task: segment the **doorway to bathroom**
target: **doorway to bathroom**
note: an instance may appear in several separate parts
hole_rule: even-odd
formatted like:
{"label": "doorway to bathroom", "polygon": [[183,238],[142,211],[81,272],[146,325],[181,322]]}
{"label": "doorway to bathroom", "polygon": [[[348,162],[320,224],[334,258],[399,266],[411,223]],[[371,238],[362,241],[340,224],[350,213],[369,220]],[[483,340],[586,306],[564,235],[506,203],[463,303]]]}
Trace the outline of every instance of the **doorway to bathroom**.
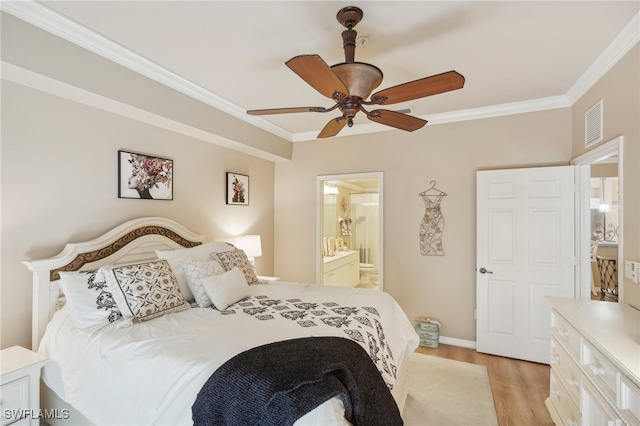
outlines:
{"label": "doorway to bathroom", "polygon": [[327,285],[376,289],[383,290],[383,176],[380,172],[317,176],[317,244],[316,282]]}

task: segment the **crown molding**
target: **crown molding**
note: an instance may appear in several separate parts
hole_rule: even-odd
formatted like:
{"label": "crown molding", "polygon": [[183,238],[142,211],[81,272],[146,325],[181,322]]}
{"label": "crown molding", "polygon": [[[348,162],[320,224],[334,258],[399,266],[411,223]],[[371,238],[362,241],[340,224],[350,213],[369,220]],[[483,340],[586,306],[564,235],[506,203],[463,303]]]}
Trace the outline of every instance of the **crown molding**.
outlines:
{"label": "crown molding", "polygon": [[186,124],[104,96],[95,93],[78,87],[34,72],[0,60],[0,67],[2,71],[2,80],[11,82],[78,103],[151,125],[227,148],[271,161],[277,162],[289,159],[261,149],[250,146]]}
{"label": "crown molding", "polygon": [[[0,9],[29,23],[158,82],[230,115],[291,142],[307,141],[316,139],[317,131],[309,132],[291,133],[260,117],[247,115],[245,110],[237,105],[151,61],[33,0],[0,1]],[[435,114],[420,118],[428,119],[431,125],[485,118],[567,107],[571,106],[583,95],[640,40],[640,11],[632,19],[565,95],[506,104]],[[343,130],[337,137],[393,130],[387,126],[374,123],[368,123]]]}
{"label": "crown molding", "polygon": [[[425,115],[418,117],[428,121],[428,126],[479,119],[526,113],[570,107],[571,105],[566,96],[556,96],[525,101],[484,107],[433,114]],[[351,128],[344,128],[336,137],[341,137],[362,134],[367,134],[394,130],[391,127],[372,122],[364,124],[355,125]],[[298,142],[316,139],[317,132],[296,133],[292,142]]]}
{"label": "crown molding", "polygon": [[31,0],[0,2],[1,10],[42,29],[151,79],[197,100],[291,142],[291,134],[280,127],[259,118],[247,115],[244,109],[206,89],[172,72],[152,61],[84,26],[56,12],[41,4]]}
{"label": "crown molding", "polygon": [[571,104],[575,103],[625,55],[640,41],[640,12],[638,12],[600,55],[571,88],[567,94],[567,98]]}

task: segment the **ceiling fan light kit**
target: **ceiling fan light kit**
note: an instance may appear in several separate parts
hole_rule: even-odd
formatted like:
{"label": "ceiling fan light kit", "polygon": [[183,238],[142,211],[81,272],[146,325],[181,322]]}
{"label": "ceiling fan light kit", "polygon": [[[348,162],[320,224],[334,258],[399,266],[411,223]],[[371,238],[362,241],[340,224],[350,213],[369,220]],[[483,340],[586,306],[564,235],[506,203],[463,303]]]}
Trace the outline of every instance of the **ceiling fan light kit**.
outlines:
{"label": "ceiling fan light kit", "polygon": [[297,107],[251,110],[246,112],[251,115],[262,115],[307,112],[327,112],[339,109],[342,115],[330,120],[321,131],[317,138],[325,138],[337,135],[345,125],[353,126],[353,119],[358,112],[362,112],[372,121],[406,131],[414,131],[423,127],[428,121],[399,112],[383,109],[369,111],[363,106],[374,105],[388,105],[412,100],[462,88],[464,84],[464,77],[455,71],[451,71],[402,84],[371,94],[383,81],[383,73],[379,68],[371,64],[355,61],[355,50],[357,42],[364,46],[367,41],[361,42],[353,28],[362,20],[363,12],[359,7],[350,6],[340,9],[336,17],[339,23],[346,28],[342,33],[345,62],[330,66],[318,55],[299,55],[285,62],[291,70],[321,94],[333,100],[336,104],[329,108],[321,107]]}

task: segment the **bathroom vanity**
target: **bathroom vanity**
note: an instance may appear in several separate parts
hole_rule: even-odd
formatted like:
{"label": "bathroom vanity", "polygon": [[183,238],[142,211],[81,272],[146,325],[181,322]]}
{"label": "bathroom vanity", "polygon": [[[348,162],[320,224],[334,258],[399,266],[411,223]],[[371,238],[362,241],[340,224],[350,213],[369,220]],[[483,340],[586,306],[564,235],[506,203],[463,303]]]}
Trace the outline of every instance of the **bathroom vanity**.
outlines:
{"label": "bathroom vanity", "polygon": [[323,256],[322,279],[322,284],[325,285],[349,287],[356,287],[359,283],[359,278],[360,274],[359,267],[359,252],[354,250],[336,252],[334,256]]}

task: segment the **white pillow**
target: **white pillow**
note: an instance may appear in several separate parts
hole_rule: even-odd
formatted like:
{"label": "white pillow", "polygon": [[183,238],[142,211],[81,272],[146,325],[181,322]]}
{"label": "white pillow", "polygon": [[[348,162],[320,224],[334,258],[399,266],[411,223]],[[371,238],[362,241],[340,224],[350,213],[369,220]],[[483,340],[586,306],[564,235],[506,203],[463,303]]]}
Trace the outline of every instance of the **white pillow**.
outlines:
{"label": "white pillow", "polygon": [[156,255],[161,259],[167,260],[173,271],[183,295],[187,301],[192,302],[195,298],[190,289],[185,275],[180,264],[182,262],[188,262],[194,260],[203,260],[207,259],[211,253],[222,251],[227,251],[236,247],[226,242],[207,242],[191,248],[183,248],[171,250],[156,250]]}
{"label": "white pillow", "polygon": [[199,307],[207,307],[211,306],[211,301],[207,295],[203,286],[202,285],[202,279],[214,275],[218,275],[224,273],[225,271],[224,267],[218,262],[214,260],[201,260],[195,261],[181,262],[180,264],[186,278],[189,287]]}
{"label": "white pillow", "polygon": [[87,328],[100,323],[113,322],[122,318],[114,298],[107,285],[104,275],[95,270],[88,271],[66,272],[60,272],[60,280],[59,285],[65,297],[66,304],[70,306],[70,315],[75,326],[81,329]]}
{"label": "white pillow", "polygon": [[101,268],[105,276],[107,284],[125,320],[125,325],[158,317],[168,313],[181,311],[189,308],[189,304],[185,300],[181,292],[169,263],[165,260],[158,260],[138,264]]}
{"label": "white pillow", "polygon": [[244,274],[239,268],[234,268],[222,274],[206,277],[201,280],[206,293],[215,307],[221,311],[225,310],[231,305],[241,300],[250,296],[249,291],[249,287]]}

